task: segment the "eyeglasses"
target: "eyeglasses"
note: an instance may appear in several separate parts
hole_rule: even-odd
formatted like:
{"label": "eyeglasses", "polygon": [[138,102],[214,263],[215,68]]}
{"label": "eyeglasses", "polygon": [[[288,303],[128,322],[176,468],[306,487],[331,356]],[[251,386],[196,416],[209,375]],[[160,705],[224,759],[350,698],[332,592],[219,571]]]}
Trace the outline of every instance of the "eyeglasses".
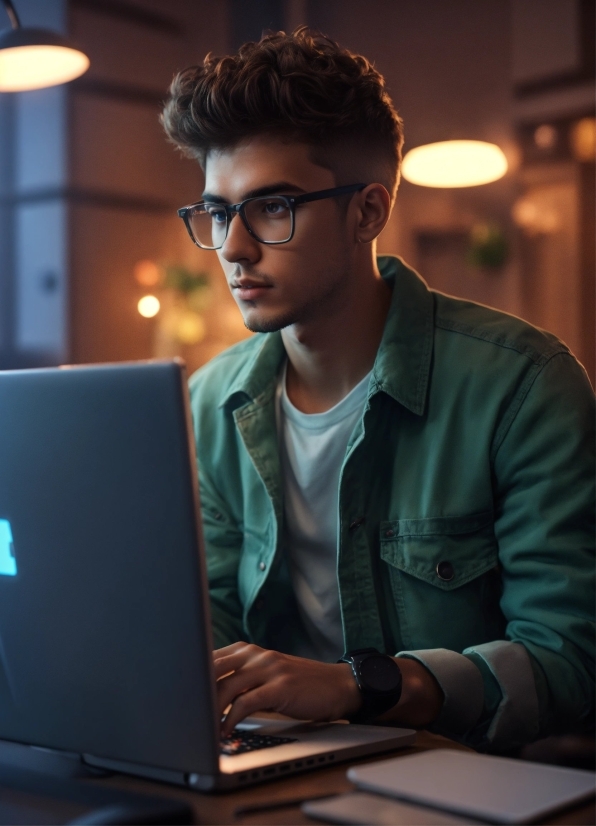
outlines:
{"label": "eyeglasses", "polygon": [[178,210],[178,214],[183,220],[191,238],[196,245],[206,250],[216,250],[221,248],[226,240],[232,218],[238,213],[246,229],[258,242],[266,244],[281,244],[289,242],[293,237],[295,229],[295,213],[296,207],[309,202],[343,195],[360,191],[365,188],[367,184],[355,184],[313,192],[298,196],[274,195],[259,196],[246,199],[240,203],[231,205],[209,202],[202,202],[184,207]]}

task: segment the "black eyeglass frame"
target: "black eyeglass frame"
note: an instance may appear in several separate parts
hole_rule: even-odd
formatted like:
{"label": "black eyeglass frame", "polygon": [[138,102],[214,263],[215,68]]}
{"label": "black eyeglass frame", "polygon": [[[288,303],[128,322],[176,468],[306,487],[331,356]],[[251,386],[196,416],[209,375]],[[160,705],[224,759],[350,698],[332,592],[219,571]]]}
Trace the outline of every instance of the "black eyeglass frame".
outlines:
{"label": "black eyeglass frame", "polygon": [[[299,196],[280,195],[275,193],[268,195],[255,196],[233,205],[201,201],[178,209],[177,214],[183,220],[189,235],[194,244],[202,249],[211,250],[221,249],[227,238],[231,221],[235,214],[239,214],[246,229],[259,243],[270,245],[277,245],[287,243],[292,240],[295,230],[295,210],[297,206],[305,203],[362,191],[368,184],[360,183],[307,193]],[[291,221],[289,237],[281,241],[265,241],[256,234],[250,225],[245,215],[245,205],[250,202],[274,196],[285,201],[290,211]],[[195,237],[190,222],[192,210],[207,203],[212,203],[216,206],[221,207],[226,213],[226,223],[225,234],[221,244],[217,247],[203,246]]]}

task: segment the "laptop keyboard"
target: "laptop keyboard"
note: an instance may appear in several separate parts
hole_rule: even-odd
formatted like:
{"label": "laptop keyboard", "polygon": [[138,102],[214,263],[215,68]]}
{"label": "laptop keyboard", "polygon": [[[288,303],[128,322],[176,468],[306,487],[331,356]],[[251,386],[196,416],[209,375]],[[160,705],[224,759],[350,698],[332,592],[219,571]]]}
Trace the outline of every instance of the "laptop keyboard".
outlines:
{"label": "laptop keyboard", "polygon": [[236,755],[248,752],[276,746],[296,741],[296,738],[274,736],[257,734],[249,730],[244,730],[234,729],[230,735],[221,739],[220,753],[224,755]]}

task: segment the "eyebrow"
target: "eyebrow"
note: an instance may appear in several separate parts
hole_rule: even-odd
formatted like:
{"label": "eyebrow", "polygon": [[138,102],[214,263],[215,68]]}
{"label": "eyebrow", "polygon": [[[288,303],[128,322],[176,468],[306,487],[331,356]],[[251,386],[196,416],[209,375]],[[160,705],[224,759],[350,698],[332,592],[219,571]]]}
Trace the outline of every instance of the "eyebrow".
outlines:
{"label": "eyebrow", "polygon": [[[265,186],[253,189],[248,191],[241,197],[241,202],[249,198],[281,193],[290,191],[303,193],[306,191],[295,184],[285,181],[281,181]],[[203,201],[222,204],[229,203],[226,199],[216,194],[208,192],[203,192],[202,197]]]}

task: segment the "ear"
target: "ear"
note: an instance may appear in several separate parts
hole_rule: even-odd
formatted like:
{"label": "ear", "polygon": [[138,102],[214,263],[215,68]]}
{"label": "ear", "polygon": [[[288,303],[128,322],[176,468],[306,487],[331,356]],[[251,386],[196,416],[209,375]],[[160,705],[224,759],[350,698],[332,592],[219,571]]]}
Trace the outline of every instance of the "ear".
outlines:
{"label": "ear", "polygon": [[391,198],[386,188],[382,184],[374,183],[369,185],[358,194],[357,201],[359,213],[356,228],[356,240],[360,243],[369,243],[376,239],[387,223],[391,210]]}

